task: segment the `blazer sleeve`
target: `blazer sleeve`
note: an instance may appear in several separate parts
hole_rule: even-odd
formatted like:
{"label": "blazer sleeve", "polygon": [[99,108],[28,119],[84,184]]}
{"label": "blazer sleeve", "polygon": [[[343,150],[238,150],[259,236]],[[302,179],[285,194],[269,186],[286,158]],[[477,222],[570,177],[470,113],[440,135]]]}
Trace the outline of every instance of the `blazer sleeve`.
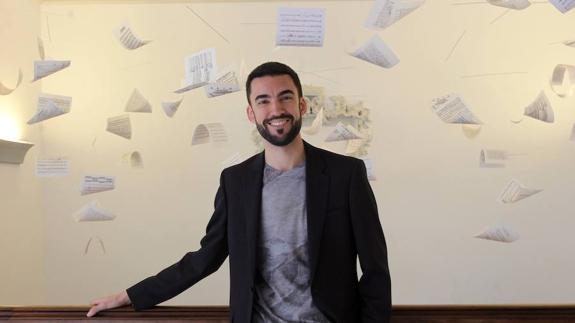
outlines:
{"label": "blazer sleeve", "polygon": [[361,323],[376,322],[389,322],[391,315],[391,282],[388,264],[386,244],[378,214],[376,201],[367,177],[365,165],[362,160],[357,160],[351,178],[349,198],[352,225],[362,273],[359,283]]}
{"label": "blazer sleeve", "polygon": [[227,211],[226,196],[223,172],[220,178],[220,185],[217,191],[214,204],[214,212],[207,226],[205,235],[201,241],[201,247],[197,251],[189,252],[178,262],[166,268],[154,276],[147,278],[126,290],[135,310],[141,310],[149,308],[176,296],[202,279],[217,270],[228,256],[227,231]]}

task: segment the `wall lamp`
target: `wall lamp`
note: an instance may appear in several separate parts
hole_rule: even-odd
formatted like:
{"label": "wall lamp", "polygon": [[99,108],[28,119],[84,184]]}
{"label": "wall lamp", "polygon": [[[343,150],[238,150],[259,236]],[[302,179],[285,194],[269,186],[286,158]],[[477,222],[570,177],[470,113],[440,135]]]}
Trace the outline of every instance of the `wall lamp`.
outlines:
{"label": "wall lamp", "polygon": [[27,152],[34,144],[28,142],[12,140],[8,140],[0,139],[0,163],[20,164],[23,163],[25,156]]}

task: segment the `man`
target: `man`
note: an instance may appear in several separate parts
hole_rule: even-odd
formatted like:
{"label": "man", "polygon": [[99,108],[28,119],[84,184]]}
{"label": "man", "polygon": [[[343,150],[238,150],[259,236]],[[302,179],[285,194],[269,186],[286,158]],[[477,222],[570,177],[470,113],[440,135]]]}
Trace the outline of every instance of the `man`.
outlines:
{"label": "man", "polygon": [[[347,322],[389,322],[391,307],[391,284],[387,261],[386,245],[378,215],[376,202],[367,178],[365,166],[361,160],[340,155],[316,148],[303,141],[300,135],[302,117],[307,108],[298,76],[289,66],[275,62],[268,62],[257,67],[249,75],[246,84],[248,103],[246,114],[264,139],[264,151],[237,165],[224,169],[214,203],[215,210],[209,222],[199,250],[187,253],[180,261],[118,294],[94,301],[87,315],[92,316],[102,310],[130,304],[137,310],[149,308],[175,296],[218,269],[228,255],[230,267],[230,320],[236,323],[265,322]],[[357,279],[356,261],[359,256],[362,273],[361,279]]]}

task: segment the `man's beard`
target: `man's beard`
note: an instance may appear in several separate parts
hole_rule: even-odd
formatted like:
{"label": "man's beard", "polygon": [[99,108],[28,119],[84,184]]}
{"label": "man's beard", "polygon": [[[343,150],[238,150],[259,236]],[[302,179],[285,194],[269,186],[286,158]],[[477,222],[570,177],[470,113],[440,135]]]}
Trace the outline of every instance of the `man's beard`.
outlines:
{"label": "man's beard", "polygon": [[[261,136],[267,141],[271,144],[275,146],[285,146],[291,143],[299,133],[302,125],[302,121],[301,117],[296,119],[292,115],[286,114],[282,114],[282,115],[263,120],[262,124],[256,122],[256,127]],[[272,134],[265,125],[269,124],[269,122],[275,119],[285,119],[289,119],[292,124],[291,128],[288,133],[281,137]]]}

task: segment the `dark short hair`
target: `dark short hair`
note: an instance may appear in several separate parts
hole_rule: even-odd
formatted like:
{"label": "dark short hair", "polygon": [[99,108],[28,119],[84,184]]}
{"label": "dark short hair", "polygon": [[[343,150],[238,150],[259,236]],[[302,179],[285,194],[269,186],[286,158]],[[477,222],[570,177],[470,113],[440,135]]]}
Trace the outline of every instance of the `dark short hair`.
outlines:
{"label": "dark short hair", "polygon": [[246,82],[246,92],[248,103],[250,105],[251,84],[253,79],[266,76],[273,76],[286,75],[290,76],[296,87],[300,98],[303,97],[303,93],[301,83],[297,74],[293,69],[286,65],[282,63],[276,62],[267,62],[260,65],[253,70],[248,76]]}

